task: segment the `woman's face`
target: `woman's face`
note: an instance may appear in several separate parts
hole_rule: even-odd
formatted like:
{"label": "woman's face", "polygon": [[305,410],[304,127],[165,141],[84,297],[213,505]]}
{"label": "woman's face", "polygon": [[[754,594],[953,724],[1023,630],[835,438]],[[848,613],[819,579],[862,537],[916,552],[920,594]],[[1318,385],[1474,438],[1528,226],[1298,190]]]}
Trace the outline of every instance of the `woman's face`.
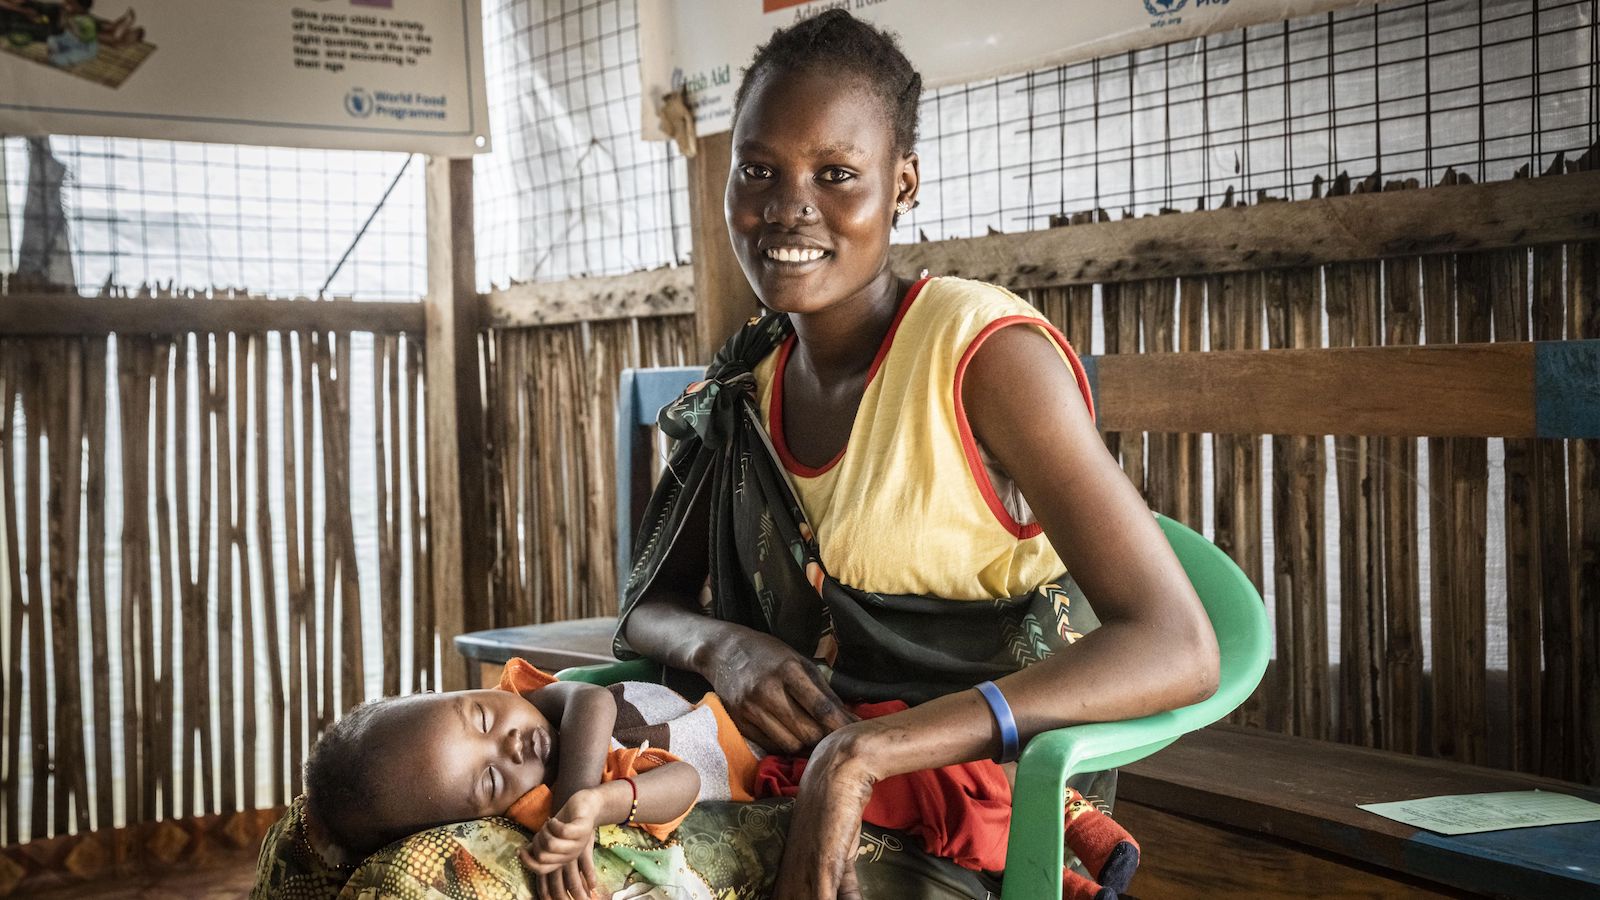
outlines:
{"label": "woman's face", "polygon": [[892,117],[884,102],[857,77],[809,70],[765,73],[746,99],[732,133],[732,168],[724,203],[731,240],[745,274],[765,307],[780,312],[814,312],[861,291],[887,271],[889,238],[897,202],[913,200],[918,182],[917,158],[895,152]]}

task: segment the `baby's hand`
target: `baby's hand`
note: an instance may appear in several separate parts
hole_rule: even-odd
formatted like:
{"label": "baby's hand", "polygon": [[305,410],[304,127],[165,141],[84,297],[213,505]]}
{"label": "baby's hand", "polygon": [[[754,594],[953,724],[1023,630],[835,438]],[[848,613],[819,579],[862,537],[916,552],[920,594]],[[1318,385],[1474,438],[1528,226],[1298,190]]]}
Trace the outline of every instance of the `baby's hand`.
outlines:
{"label": "baby's hand", "polygon": [[579,900],[597,895],[598,879],[592,857],[592,848],[602,799],[593,788],[575,793],[518,854],[523,864],[533,874],[537,896],[542,900]]}

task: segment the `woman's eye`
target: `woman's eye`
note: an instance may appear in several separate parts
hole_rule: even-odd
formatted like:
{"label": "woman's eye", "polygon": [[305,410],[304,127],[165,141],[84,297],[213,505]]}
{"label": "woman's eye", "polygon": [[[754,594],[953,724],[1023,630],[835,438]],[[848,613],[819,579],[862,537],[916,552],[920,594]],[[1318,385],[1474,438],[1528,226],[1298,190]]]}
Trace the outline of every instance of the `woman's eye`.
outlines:
{"label": "woman's eye", "polygon": [[483,778],[484,783],[483,788],[485,796],[492,800],[496,796],[495,773],[492,767],[485,771]]}
{"label": "woman's eye", "polygon": [[479,706],[480,718],[480,723],[483,733],[487,734],[489,729],[486,708],[481,705]]}
{"label": "woman's eye", "polygon": [[831,183],[841,183],[852,179],[856,176],[847,170],[836,167],[831,167],[822,171],[819,176],[819,180]]}
{"label": "woman's eye", "polygon": [[740,167],[745,177],[753,179],[765,179],[771,177],[772,173],[770,169],[764,166],[755,164],[748,164]]}

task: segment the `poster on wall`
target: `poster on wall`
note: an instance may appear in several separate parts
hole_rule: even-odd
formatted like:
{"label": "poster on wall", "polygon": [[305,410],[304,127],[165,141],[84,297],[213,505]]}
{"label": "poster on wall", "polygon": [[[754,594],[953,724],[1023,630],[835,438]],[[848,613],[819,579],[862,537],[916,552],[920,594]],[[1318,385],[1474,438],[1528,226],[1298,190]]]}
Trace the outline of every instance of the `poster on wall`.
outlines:
{"label": "poster on wall", "polygon": [[1377,2],[1368,0],[1004,0],[639,0],[643,130],[648,139],[666,139],[659,117],[664,97],[684,89],[698,135],[716,134],[730,129],[734,94],[742,69],[773,31],[829,9],[843,8],[894,33],[929,89],[1070,63],[1243,27]]}
{"label": "poster on wall", "polygon": [[0,0],[0,134],[77,134],[320,148],[408,151],[460,157],[489,150],[482,48],[480,0]]}

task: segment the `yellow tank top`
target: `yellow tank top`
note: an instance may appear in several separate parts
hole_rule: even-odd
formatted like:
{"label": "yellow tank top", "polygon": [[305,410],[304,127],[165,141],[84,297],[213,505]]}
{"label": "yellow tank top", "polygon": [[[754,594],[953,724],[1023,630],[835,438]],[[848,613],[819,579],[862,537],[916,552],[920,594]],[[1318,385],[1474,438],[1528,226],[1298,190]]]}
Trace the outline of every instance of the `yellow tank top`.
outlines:
{"label": "yellow tank top", "polygon": [[796,339],[791,336],[755,368],[762,419],[816,535],[823,563],[836,579],[858,589],[880,593],[926,595],[965,600],[989,600],[1023,594],[1061,574],[1065,568],[1012,484],[975,441],[963,407],[961,387],[967,363],[992,333],[1011,324],[1038,327],[1053,339],[1093,411],[1083,367],[1063,336],[1029,304],[999,286],[957,278],[924,278],[909,290],[878,352],[846,446],[834,460],[819,468],[804,466],[789,453],[784,428],[805,426],[783,420],[782,375]]}

